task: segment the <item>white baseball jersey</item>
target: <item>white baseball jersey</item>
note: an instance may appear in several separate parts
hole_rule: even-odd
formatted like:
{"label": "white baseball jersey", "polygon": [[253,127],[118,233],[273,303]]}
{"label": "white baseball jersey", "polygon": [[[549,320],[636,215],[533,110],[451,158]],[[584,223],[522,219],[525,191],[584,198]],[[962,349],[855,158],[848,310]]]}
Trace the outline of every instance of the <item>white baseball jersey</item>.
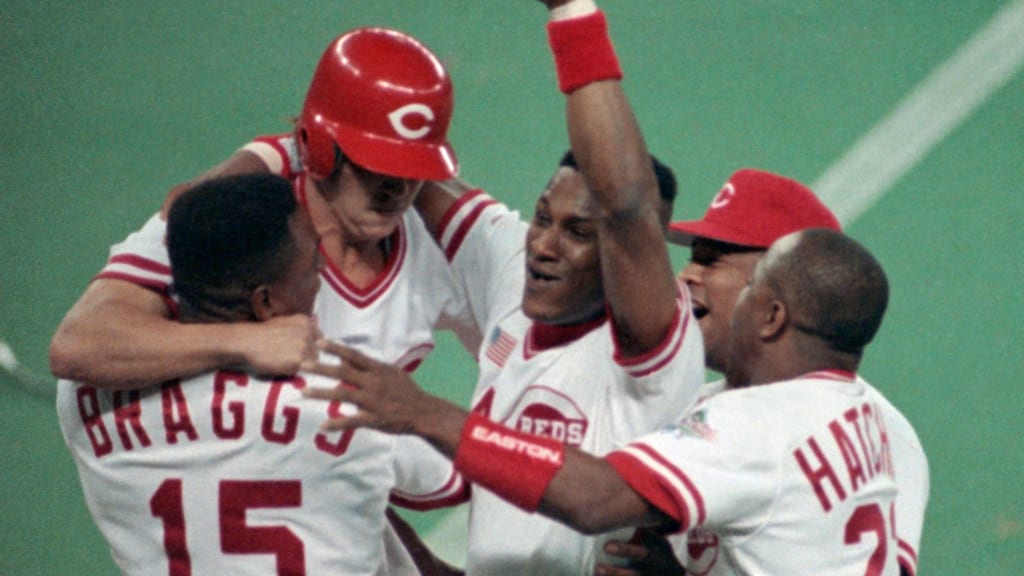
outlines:
{"label": "white baseball jersey", "polygon": [[[643,434],[677,419],[691,403],[704,376],[702,343],[697,324],[691,317],[687,291],[682,288],[672,328],[659,348],[642,358],[624,359],[618,355],[610,321],[600,320],[587,326],[558,329],[533,324],[521,311],[525,266],[524,256],[526,224],[514,213],[479,190],[463,196],[444,218],[439,233],[444,251],[467,289],[475,317],[482,319],[486,339],[479,352],[480,375],[473,402],[474,409],[518,430],[554,438],[600,456]],[[466,572],[470,575],[591,574],[596,559],[603,558],[600,547],[610,537],[629,534],[606,535],[598,538],[583,535],[559,523],[522,511],[481,488],[472,490]]]}
{"label": "white baseball jersey", "polygon": [[301,389],[306,386],[331,386],[333,382],[318,376],[300,376],[268,381],[244,373],[221,371],[180,382],[176,381],[135,391],[107,391],[66,381],[59,383],[57,406],[64,437],[75,458],[89,511],[110,545],[116,563],[126,575],[243,574],[249,575],[360,574],[402,574],[385,561],[386,508],[392,487],[411,501],[443,500],[461,491],[460,481],[447,460],[425,443],[408,436],[389,436],[367,430],[324,433],[318,429],[327,416],[354,412],[353,407],[302,398]]}
{"label": "white baseball jersey", "polygon": [[[433,330],[452,329],[467,349],[474,353],[480,342],[479,330],[446,259],[416,213],[410,209],[389,241],[391,249],[385,269],[371,285],[361,288],[348,281],[340,270],[329,262],[321,274],[323,280],[314,308],[320,329],[327,338],[345,343],[379,360],[399,364],[412,372],[434,347]],[[125,280],[153,290],[162,295],[174,306],[169,260],[164,242],[166,223],[157,213],[143,227],[112,248],[106,265],[97,277]],[[304,203],[301,166],[291,134],[258,138],[244,148],[259,155],[272,171],[295,182],[298,199]],[[410,500],[397,493],[391,500],[396,504],[411,508],[434,507],[440,502]],[[389,573],[401,573],[401,559],[392,559],[397,563]]]}
{"label": "white baseball jersey", "polygon": [[910,576],[917,574],[918,559],[926,509],[930,493],[930,475],[926,455],[916,432],[906,417],[885,398],[881,396],[879,404],[887,423],[897,485],[899,489],[895,506],[896,530],[898,538],[898,558],[900,564]]}
{"label": "white baseball jersey", "polygon": [[722,392],[703,401],[675,425],[648,435],[607,457],[626,481],[649,502],[678,521],[682,530],[691,530],[684,561],[689,573],[697,575],[767,574],[898,575],[897,476],[903,464],[895,445],[912,443],[901,426],[893,426],[891,405],[872,386],[848,373],[822,371],[788,381]]}
{"label": "white baseball jersey", "polygon": [[[880,394],[877,401],[889,431],[888,438],[893,461],[896,481],[899,489],[895,509],[898,555],[900,565],[909,575],[917,574],[918,555],[926,508],[930,492],[930,477],[926,455],[915,430],[905,416]],[[697,529],[682,537],[671,538],[677,555],[682,561],[691,563],[690,570],[691,574],[699,574],[702,569],[702,553],[710,538],[706,531]],[[725,380],[718,380],[704,385],[698,395],[699,402],[726,389]]]}
{"label": "white baseball jersey", "polygon": [[[325,337],[359,349],[373,358],[414,369],[434,347],[434,329],[452,329],[470,353],[475,353],[481,338],[462,291],[438,246],[415,211],[408,210],[396,231],[389,239],[390,251],[385,270],[366,288],[352,284],[335,265],[328,261],[321,275],[323,280],[314,309],[318,324]],[[112,247],[107,264],[98,277],[126,280],[165,294],[169,294],[171,280],[169,260],[164,242],[166,223],[157,214],[123,242]],[[272,171],[286,177],[293,177],[297,198],[304,204],[303,179],[291,135],[259,138],[244,148],[260,155]]]}

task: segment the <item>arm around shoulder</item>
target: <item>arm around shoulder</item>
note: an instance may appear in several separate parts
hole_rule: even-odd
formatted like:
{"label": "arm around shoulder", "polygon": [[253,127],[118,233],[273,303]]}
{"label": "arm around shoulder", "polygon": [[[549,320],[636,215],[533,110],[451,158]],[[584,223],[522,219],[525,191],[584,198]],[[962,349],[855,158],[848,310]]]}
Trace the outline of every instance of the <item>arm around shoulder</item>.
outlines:
{"label": "arm around shoulder", "polygon": [[161,295],[140,286],[119,280],[100,279],[93,282],[64,318],[52,338],[49,350],[50,369],[55,376],[110,389],[134,389],[176,378],[184,378],[219,368],[246,367],[270,374],[289,374],[295,372],[303,358],[312,353],[313,345],[318,333],[314,319],[300,315],[277,318],[261,323],[248,322],[225,324],[183,324],[171,318],[171,311]]}
{"label": "arm around shoulder", "polygon": [[438,236],[441,223],[444,217],[455,203],[465,194],[477,188],[460,179],[455,178],[445,181],[425,181],[423,186],[415,201],[415,207],[431,235],[440,240]]}

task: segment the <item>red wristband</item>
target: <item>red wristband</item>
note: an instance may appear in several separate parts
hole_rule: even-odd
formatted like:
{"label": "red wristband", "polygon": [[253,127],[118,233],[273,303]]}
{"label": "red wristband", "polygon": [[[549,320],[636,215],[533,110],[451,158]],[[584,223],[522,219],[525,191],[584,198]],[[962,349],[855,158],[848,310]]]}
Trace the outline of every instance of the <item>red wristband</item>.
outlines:
{"label": "red wristband", "polygon": [[471,413],[464,426],[454,461],[456,468],[470,481],[490,490],[518,507],[531,512],[536,510],[549,483],[561,467],[564,460],[564,447],[561,442],[520,432],[493,422],[478,413]]}
{"label": "red wristband", "polygon": [[586,16],[548,22],[547,27],[550,48],[553,53],[560,90],[565,94],[595,81],[612,79],[621,80],[623,76],[616,54],[609,35],[606,18],[602,11],[597,11]]}

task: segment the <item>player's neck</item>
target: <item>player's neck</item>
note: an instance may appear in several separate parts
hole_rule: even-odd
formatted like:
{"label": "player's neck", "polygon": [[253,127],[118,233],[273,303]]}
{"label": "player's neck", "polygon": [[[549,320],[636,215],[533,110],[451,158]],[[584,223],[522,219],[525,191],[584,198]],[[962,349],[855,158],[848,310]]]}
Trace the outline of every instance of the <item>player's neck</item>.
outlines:
{"label": "player's neck", "polygon": [[357,287],[364,288],[374,282],[387,268],[392,240],[388,238],[380,241],[355,243],[346,243],[335,239],[331,243],[324,242],[324,249],[328,259],[339,273]]}
{"label": "player's neck", "polygon": [[305,194],[306,204],[315,228],[321,239],[321,247],[328,262],[335,272],[345,277],[350,283],[359,288],[365,288],[371,284],[386,270],[393,246],[397,243],[397,233],[383,239],[364,240],[351,238],[339,223],[325,200],[316,190],[311,180],[305,179]]}
{"label": "player's neck", "polygon": [[180,323],[195,324],[207,324],[249,322],[257,320],[256,315],[248,302],[242,301],[230,303],[219,303],[211,301],[201,302],[194,306],[186,301],[180,301],[175,312],[176,318]]}
{"label": "player's neck", "polygon": [[834,371],[849,373],[856,373],[859,362],[847,354],[813,354],[791,355],[780,354],[764,356],[749,369],[749,385],[755,385],[790,380],[815,372]]}

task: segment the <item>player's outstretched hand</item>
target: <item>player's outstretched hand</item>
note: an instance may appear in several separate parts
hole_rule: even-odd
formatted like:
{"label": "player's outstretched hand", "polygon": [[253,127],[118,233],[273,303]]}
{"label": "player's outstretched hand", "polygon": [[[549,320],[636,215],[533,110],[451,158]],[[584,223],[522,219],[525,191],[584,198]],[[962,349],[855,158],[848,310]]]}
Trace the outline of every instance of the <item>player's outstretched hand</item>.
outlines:
{"label": "player's outstretched hand", "polygon": [[340,364],[326,363],[319,360],[305,362],[302,366],[303,370],[338,380],[341,384],[335,388],[308,387],[304,392],[307,397],[325,400],[348,402],[357,406],[359,411],[353,415],[330,418],[322,425],[325,430],[336,430],[360,427],[368,427],[395,434],[413,433],[415,425],[434,398],[422,391],[405,370],[397,366],[377,361],[368,357],[354,349],[335,342],[320,340],[317,344],[322,351],[341,360]]}
{"label": "player's outstretched hand", "polygon": [[627,566],[616,566],[605,564],[596,564],[594,572],[595,576],[685,576],[687,573],[677,560],[671,546],[665,537],[646,529],[639,528],[630,541],[610,540],[604,546],[604,551],[611,556],[622,558],[628,561]]}

